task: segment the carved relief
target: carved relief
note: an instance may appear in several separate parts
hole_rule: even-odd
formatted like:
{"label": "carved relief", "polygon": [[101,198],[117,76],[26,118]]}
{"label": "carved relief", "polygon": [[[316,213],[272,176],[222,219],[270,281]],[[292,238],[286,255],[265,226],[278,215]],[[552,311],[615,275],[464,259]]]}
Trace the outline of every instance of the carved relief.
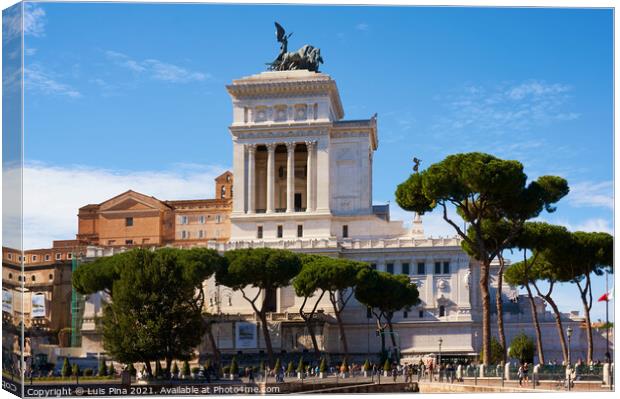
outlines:
{"label": "carved relief", "polygon": [[277,122],[282,122],[287,120],[287,106],[285,105],[278,105],[274,107],[274,114],[275,112],[274,120]]}
{"label": "carved relief", "polygon": [[294,118],[296,121],[305,120],[307,119],[307,105],[305,104],[298,104],[296,105],[295,106],[295,113]]}
{"label": "carved relief", "polygon": [[267,111],[268,111],[267,107],[263,106],[257,106],[255,112],[255,117],[254,122],[263,122],[267,120]]}

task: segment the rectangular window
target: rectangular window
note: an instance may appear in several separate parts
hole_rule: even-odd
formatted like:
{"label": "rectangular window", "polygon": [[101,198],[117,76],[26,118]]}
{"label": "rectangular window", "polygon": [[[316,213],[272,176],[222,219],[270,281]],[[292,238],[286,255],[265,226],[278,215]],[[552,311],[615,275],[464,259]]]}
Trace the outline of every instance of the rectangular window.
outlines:
{"label": "rectangular window", "polygon": [[434,273],[437,274],[441,274],[441,262],[435,262],[434,267]]}
{"label": "rectangular window", "polygon": [[205,224],[206,218],[205,220],[205,216],[200,216],[199,219],[199,223],[201,224]]}
{"label": "rectangular window", "polygon": [[56,260],[60,260],[61,259],[61,255],[60,253],[56,253],[55,258]]}
{"label": "rectangular window", "polygon": [[421,262],[420,261],[417,265],[417,274],[422,275],[424,275],[426,273],[425,268],[425,263]]}
{"label": "rectangular window", "polygon": [[257,226],[257,237],[258,239],[262,239],[263,237],[263,226]]}
{"label": "rectangular window", "polygon": [[407,275],[409,275],[410,271],[410,267],[409,263],[402,263],[402,274]]}
{"label": "rectangular window", "polygon": [[13,259],[13,257],[11,253],[8,254],[8,259],[11,260]]}
{"label": "rectangular window", "polygon": [[277,228],[277,238],[282,238],[283,236],[283,227],[282,225],[278,225]]}
{"label": "rectangular window", "polygon": [[181,237],[182,239],[186,239],[189,238],[189,233],[187,231],[183,230],[181,233]]}
{"label": "rectangular window", "polygon": [[419,310],[419,318],[423,318],[424,316],[424,312],[423,310]]}
{"label": "rectangular window", "polygon": [[45,261],[49,261],[50,259],[50,255],[48,254],[46,255],[45,256]]}
{"label": "rectangular window", "polygon": [[348,225],[343,225],[342,228],[342,237],[344,238],[348,238],[349,234],[348,227]]}
{"label": "rectangular window", "polygon": [[125,219],[125,223],[126,227],[130,227],[133,226],[133,217],[126,217]]}
{"label": "rectangular window", "polygon": [[32,255],[32,262],[36,262],[37,260],[37,256],[36,255]]}
{"label": "rectangular window", "polygon": [[403,311],[403,318],[408,318],[408,312],[407,311]]}
{"label": "rectangular window", "polygon": [[394,267],[393,263],[390,263],[386,264],[386,272],[389,273],[393,274],[394,272]]}
{"label": "rectangular window", "polygon": [[204,232],[203,230],[199,230],[199,238],[203,238],[204,236]]}
{"label": "rectangular window", "polygon": [[217,224],[221,223],[222,218],[221,215],[217,214],[219,215],[216,215],[216,223],[219,223]]}
{"label": "rectangular window", "polygon": [[72,259],[72,253],[67,253],[67,259]]}
{"label": "rectangular window", "polygon": [[450,272],[450,262],[446,262],[448,261],[444,262],[443,263],[443,273],[445,274],[449,274]]}
{"label": "rectangular window", "polygon": [[377,265],[374,263],[373,263],[369,266],[371,266],[371,269],[376,270],[377,270]]}
{"label": "rectangular window", "polygon": [[128,245],[133,245],[133,240],[129,239],[130,240],[125,240],[125,244]]}
{"label": "rectangular window", "polygon": [[180,219],[180,224],[188,224],[188,216],[181,216]]}
{"label": "rectangular window", "polygon": [[297,237],[303,237],[303,225],[298,225],[297,228]]}

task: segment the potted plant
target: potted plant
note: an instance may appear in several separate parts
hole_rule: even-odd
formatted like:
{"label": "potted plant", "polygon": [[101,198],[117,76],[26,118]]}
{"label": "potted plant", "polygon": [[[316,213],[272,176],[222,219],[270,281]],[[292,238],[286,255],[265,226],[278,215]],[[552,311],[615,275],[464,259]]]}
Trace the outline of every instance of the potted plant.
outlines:
{"label": "potted plant", "polygon": [[303,357],[300,357],[300,358],[297,369],[297,375],[299,379],[303,379],[304,375],[304,364]]}
{"label": "potted plant", "polygon": [[293,362],[294,361],[290,361],[286,370],[287,376],[291,376],[294,372],[295,368]]}
{"label": "potted plant", "polygon": [[275,375],[276,375],[280,372],[281,368],[282,367],[280,358],[277,358],[275,363],[274,370],[273,370]]}
{"label": "potted plant", "polygon": [[340,367],[340,370],[342,378],[348,378],[349,372],[349,367],[346,358],[344,358],[342,363]]}
{"label": "potted plant", "polygon": [[173,379],[174,378],[178,378],[179,372],[179,368],[177,363],[176,360],[173,364],[171,371]]}
{"label": "potted plant", "polygon": [[322,358],[319,368],[319,377],[322,378],[320,379],[325,378],[325,374],[327,370],[327,363],[325,358]]}
{"label": "potted plant", "polygon": [[370,363],[368,359],[366,359],[364,364],[363,367],[363,373],[364,377],[368,377],[369,375],[370,367]]}
{"label": "potted plant", "polygon": [[384,375],[385,377],[389,377],[391,369],[391,365],[388,359],[386,359],[384,365],[383,369],[384,371]]}
{"label": "potted plant", "polygon": [[232,380],[237,377],[238,373],[238,366],[237,361],[235,356],[232,357],[230,368],[230,377],[229,375],[230,380]]}

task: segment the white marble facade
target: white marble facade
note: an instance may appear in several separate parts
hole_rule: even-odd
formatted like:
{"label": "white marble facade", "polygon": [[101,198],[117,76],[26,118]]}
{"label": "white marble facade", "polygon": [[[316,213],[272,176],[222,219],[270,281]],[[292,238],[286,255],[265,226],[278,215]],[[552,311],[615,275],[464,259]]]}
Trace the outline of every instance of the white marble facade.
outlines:
{"label": "white marble facade", "polygon": [[[410,229],[406,229],[401,221],[391,221],[386,206],[372,206],[372,177],[373,155],[378,146],[377,119],[346,121],[335,81],[327,74],[304,71],[267,72],[233,81],[227,88],[233,102],[233,119],[230,129],[233,142],[233,171],[235,178],[235,193],[231,218],[231,240],[227,243],[211,243],[207,245],[222,252],[234,248],[271,247],[366,261],[378,270],[408,275],[420,291],[420,305],[407,311],[397,312],[394,319],[402,354],[414,357],[438,352],[438,337],[443,338],[442,353],[472,356],[480,351],[481,322],[477,267],[461,249],[458,238],[430,238],[425,236],[421,219],[416,216]],[[215,335],[221,351],[237,353],[234,323],[257,321],[250,306],[239,293],[216,285],[212,279],[204,283],[208,312],[224,315],[227,321],[216,325]],[[298,313],[301,299],[296,297],[291,287],[278,290],[269,319],[274,349],[292,351],[312,348]],[[381,342],[375,333],[374,320],[368,317],[366,308],[353,300],[343,314],[351,353],[361,355],[379,352]],[[321,348],[335,354],[341,349],[331,303],[325,297],[320,307],[324,322],[318,338]],[[521,298],[518,315],[507,317],[507,330],[510,337],[522,330],[531,332],[527,303]],[[553,323],[546,323],[544,329],[551,351],[557,350]],[[242,349],[246,352],[256,352],[265,349],[259,332],[256,347]],[[89,256],[109,256],[109,250],[90,248]],[[84,324],[83,336],[94,336],[92,326]],[[514,288],[505,287],[506,296],[518,297]],[[549,313],[541,306],[541,313],[547,322]],[[577,326],[580,319],[566,321]],[[94,315],[85,315],[86,322]]]}

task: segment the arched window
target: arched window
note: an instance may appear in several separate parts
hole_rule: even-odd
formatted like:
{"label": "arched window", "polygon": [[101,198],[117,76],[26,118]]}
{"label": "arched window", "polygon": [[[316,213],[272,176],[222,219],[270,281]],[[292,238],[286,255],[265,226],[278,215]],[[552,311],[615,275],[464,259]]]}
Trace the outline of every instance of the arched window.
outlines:
{"label": "arched window", "polygon": [[445,315],[445,306],[443,305],[442,304],[439,308],[439,317],[444,317]]}
{"label": "arched window", "polygon": [[221,186],[221,191],[220,196],[221,194],[221,199],[225,199],[226,193],[226,186]]}

